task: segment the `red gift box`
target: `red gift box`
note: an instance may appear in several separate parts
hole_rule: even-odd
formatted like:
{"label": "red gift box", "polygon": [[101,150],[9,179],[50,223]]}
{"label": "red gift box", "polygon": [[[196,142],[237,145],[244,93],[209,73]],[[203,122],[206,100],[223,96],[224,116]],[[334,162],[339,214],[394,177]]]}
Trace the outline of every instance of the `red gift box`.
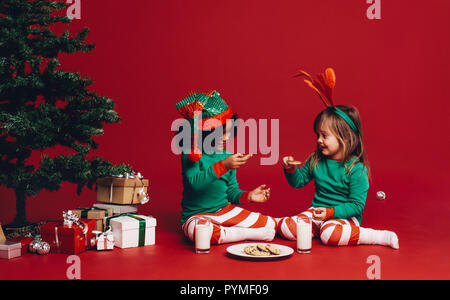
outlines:
{"label": "red gift box", "polygon": [[42,240],[50,244],[50,253],[73,254],[77,254],[90,248],[91,248],[91,240],[96,237],[92,232],[96,226],[96,220],[92,219],[79,219],[80,225],[74,224],[66,224],[62,221],[51,221],[41,226],[40,228]]}
{"label": "red gift box", "polygon": [[29,246],[30,244],[34,239],[31,237],[18,237],[14,238],[7,240],[13,242],[21,243],[22,247],[21,248],[21,255],[24,256],[28,251]]}

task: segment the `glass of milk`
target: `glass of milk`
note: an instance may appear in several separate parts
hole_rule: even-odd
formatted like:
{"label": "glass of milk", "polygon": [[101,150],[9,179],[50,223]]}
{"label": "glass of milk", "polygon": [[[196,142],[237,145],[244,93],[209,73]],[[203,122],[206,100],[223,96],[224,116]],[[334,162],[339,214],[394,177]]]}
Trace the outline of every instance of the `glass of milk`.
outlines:
{"label": "glass of milk", "polygon": [[210,251],[210,244],[212,229],[211,223],[210,219],[202,217],[197,217],[195,220],[195,233],[194,231],[195,239],[195,252],[198,253],[209,253]]}
{"label": "glass of milk", "polygon": [[296,218],[297,228],[297,252],[300,253],[311,253],[312,243],[312,221],[311,217],[309,217],[302,215],[304,216],[299,216]]}

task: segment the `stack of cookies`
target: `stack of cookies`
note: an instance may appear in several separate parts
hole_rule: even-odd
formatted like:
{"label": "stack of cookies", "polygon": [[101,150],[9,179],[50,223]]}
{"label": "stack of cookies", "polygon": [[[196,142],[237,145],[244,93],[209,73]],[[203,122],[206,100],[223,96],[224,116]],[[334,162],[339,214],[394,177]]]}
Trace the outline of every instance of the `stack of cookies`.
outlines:
{"label": "stack of cookies", "polygon": [[250,245],[244,248],[244,252],[247,254],[255,256],[264,256],[279,255],[280,253],[280,249],[272,245],[268,244],[259,244],[255,245]]}

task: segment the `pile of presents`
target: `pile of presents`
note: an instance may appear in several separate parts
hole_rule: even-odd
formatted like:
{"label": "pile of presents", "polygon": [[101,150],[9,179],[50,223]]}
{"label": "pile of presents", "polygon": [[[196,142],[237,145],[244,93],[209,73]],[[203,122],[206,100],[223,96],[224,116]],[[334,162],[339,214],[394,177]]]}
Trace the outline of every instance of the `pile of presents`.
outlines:
{"label": "pile of presents", "polygon": [[78,208],[62,212],[62,219],[42,223],[39,227],[39,234],[34,236],[21,236],[6,240],[0,225],[0,258],[8,259],[20,256],[28,252],[35,252],[36,248],[39,254],[53,253],[72,254],[77,254],[89,249],[104,250],[112,250],[116,247],[125,248],[144,246],[155,244],[155,236],[156,218],[137,214],[138,206],[146,203],[150,200],[147,191],[149,182],[138,173],[133,175],[127,174],[123,176],[102,178],[97,180],[97,203],[88,208]]}

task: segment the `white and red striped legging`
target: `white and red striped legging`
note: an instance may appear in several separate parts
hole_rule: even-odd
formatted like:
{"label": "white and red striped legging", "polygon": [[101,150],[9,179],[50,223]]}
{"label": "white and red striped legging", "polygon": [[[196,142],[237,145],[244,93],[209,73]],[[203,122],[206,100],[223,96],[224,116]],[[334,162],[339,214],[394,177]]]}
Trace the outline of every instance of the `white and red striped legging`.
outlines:
{"label": "white and red striped legging", "polygon": [[[357,245],[359,240],[360,232],[360,225],[358,221],[355,217],[348,219],[331,219],[324,221],[320,221],[312,219],[312,233],[313,237],[320,237],[321,242],[326,245],[335,246]],[[297,230],[295,218],[291,217],[285,217],[278,223],[278,233],[283,237],[290,240],[296,240],[296,230]],[[310,208],[296,216],[306,216],[312,218],[312,214],[315,208]]]}
{"label": "white and red striped legging", "polygon": [[[206,217],[210,219],[213,227],[211,239],[211,244],[220,244],[239,241],[249,239],[253,239],[251,231],[245,229],[268,229],[273,232],[272,239],[275,234],[277,225],[275,219],[272,217],[263,215],[260,213],[250,211],[229,203],[227,206],[214,213],[197,214],[192,216],[182,225],[182,229],[185,235],[192,241],[194,240],[195,220],[196,217]],[[230,231],[235,231],[234,233]]]}

